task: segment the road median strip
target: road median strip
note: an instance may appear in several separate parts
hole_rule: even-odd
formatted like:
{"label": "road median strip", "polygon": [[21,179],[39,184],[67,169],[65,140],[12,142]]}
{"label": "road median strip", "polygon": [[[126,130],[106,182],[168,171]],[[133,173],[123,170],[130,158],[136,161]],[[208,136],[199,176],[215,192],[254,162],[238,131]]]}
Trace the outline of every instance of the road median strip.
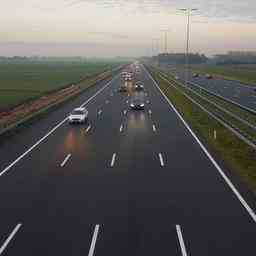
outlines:
{"label": "road median strip", "polygon": [[256,115],[246,111],[238,107],[211,94],[210,94],[204,90],[199,89],[195,87],[187,87],[181,83],[170,77],[166,75],[161,72],[160,76],[165,80],[165,79],[170,83],[182,89],[182,91],[194,99],[208,110],[213,113],[225,122],[235,130],[242,136],[249,140],[252,143],[256,145]]}

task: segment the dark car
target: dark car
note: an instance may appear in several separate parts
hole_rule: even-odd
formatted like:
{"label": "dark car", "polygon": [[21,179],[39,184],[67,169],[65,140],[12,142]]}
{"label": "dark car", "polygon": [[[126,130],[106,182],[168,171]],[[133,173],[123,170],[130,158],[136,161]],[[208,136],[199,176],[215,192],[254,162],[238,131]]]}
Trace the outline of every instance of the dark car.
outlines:
{"label": "dark car", "polygon": [[119,89],[119,92],[127,92],[127,86],[125,85],[121,85]]}
{"label": "dark car", "polygon": [[144,96],[142,95],[135,95],[134,97],[133,95],[130,101],[130,105],[131,109],[136,110],[143,110],[145,106]]}
{"label": "dark car", "polygon": [[214,77],[210,74],[206,74],[205,78],[206,77],[208,79],[212,79]]}
{"label": "dark car", "polygon": [[193,76],[193,78],[198,78],[199,76],[199,74],[198,73],[194,73]]}
{"label": "dark car", "polygon": [[136,91],[143,91],[144,89],[144,84],[141,82],[136,82],[135,85],[135,87],[134,87]]}

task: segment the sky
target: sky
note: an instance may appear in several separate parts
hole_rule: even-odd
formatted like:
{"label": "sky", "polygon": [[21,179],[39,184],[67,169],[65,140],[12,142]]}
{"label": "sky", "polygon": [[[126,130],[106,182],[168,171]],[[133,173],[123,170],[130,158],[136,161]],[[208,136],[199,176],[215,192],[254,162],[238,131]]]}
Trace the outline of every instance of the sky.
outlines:
{"label": "sky", "polygon": [[186,16],[179,8],[198,8],[191,16],[190,51],[213,55],[219,53],[224,53],[229,50],[243,50],[256,51],[256,0],[145,0],[7,0],[0,0],[1,7],[0,12],[0,56],[84,56],[93,57],[138,56],[155,54],[164,50],[164,31],[167,30],[168,46],[168,52],[184,52],[186,41]]}

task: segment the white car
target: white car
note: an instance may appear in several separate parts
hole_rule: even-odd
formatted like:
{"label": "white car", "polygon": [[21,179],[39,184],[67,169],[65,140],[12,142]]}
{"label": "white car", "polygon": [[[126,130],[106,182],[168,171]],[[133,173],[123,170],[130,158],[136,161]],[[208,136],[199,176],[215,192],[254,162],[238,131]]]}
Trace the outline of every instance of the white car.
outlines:
{"label": "white car", "polygon": [[128,72],[124,71],[121,73],[121,77],[124,78],[126,77],[127,73]]}
{"label": "white car", "polygon": [[88,111],[84,108],[77,108],[73,110],[70,114],[68,118],[70,124],[71,123],[83,123],[87,122],[88,118]]}
{"label": "white car", "polygon": [[125,81],[132,81],[132,74],[130,73],[128,73],[125,78]]}

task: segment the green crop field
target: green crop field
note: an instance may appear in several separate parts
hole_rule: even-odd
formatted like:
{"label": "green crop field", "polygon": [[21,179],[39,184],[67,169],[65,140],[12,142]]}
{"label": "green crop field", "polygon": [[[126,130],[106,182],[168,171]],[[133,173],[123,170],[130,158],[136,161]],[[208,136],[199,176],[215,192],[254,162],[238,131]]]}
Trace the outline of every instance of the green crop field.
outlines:
{"label": "green crop field", "polygon": [[238,80],[242,82],[247,83],[254,85],[256,85],[256,64],[247,64],[227,65],[216,65],[198,64],[196,65],[190,65],[191,69],[198,72],[207,73],[223,76],[225,78],[229,79]]}
{"label": "green crop field", "polygon": [[6,110],[23,102],[43,95],[66,86],[67,85],[78,82],[84,77],[98,73],[115,66],[121,63],[102,61],[91,61],[87,62],[79,61],[15,61],[0,61],[0,111]]}

